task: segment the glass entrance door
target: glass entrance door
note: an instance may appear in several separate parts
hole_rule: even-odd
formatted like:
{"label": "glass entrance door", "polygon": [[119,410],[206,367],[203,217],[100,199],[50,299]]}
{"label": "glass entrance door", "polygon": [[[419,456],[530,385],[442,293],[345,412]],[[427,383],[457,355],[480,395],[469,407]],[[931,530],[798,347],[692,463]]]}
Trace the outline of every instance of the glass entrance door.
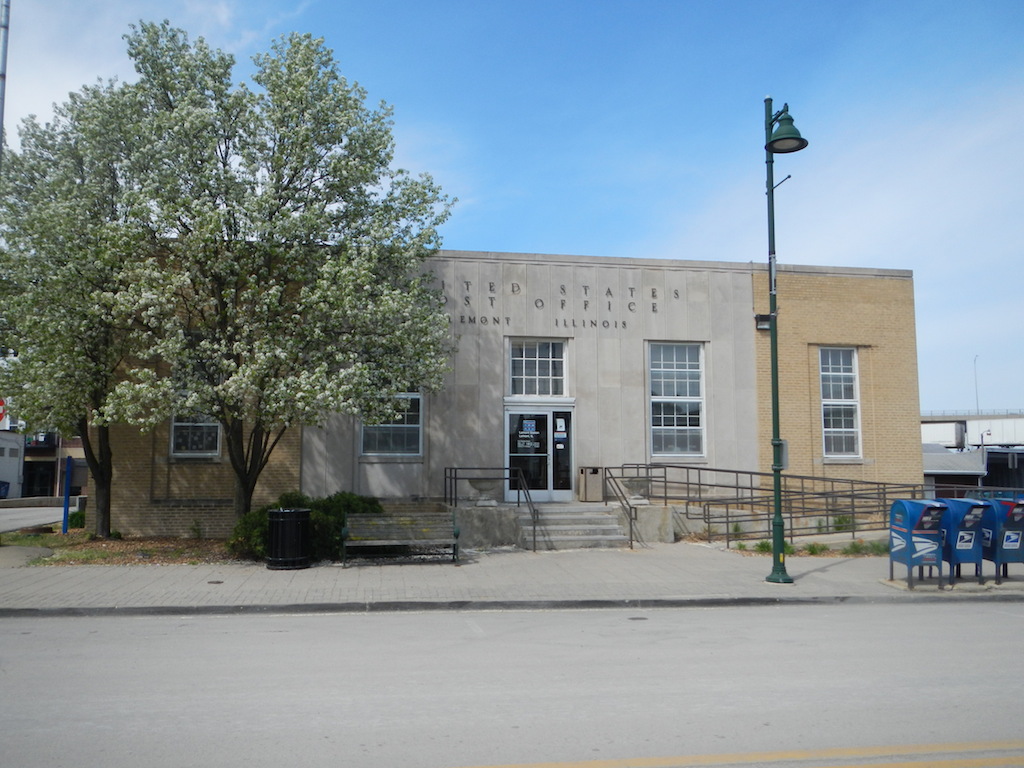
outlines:
{"label": "glass entrance door", "polygon": [[[506,425],[507,463],[512,468],[514,479],[516,470],[521,470],[534,501],[572,501],[572,483],[571,412],[539,409],[526,412],[507,412]],[[506,499],[513,502],[516,498],[516,485],[511,480],[506,488]]]}

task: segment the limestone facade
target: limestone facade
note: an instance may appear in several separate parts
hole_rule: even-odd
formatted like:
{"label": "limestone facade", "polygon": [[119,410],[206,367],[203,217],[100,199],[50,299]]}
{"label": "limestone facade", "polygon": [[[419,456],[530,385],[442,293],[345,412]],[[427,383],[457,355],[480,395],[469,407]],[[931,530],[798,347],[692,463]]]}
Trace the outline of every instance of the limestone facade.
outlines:
{"label": "limestone facade", "polygon": [[[444,388],[420,398],[418,446],[400,451],[368,450],[361,423],[353,417],[332,416],[324,427],[295,430],[280,444],[260,482],[257,504],[297,488],[314,497],[344,490],[391,500],[441,499],[446,467],[532,466],[546,487],[537,500],[568,501],[579,497],[586,468],[662,462],[765,472],[771,470],[769,333],[755,329],[755,315],[767,312],[767,268],[762,264],[442,251],[430,262],[450,318],[455,351]],[[789,473],[915,484],[922,481],[912,274],[908,271],[780,266],[778,273],[780,358],[781,434],[788,441]],[[122,426],[116,429],[113,527],[127,534],[187,535],[197,527],[207,536],[226,535],[231,526],[232,477],[226,455],[184,460],[171,457],[169,426],[145,434]],[[845,350],[855,359],[856,453],[829,457],[824,449],[821,348]],[[665,395],[686,396],[668,403],[654,402]]]}

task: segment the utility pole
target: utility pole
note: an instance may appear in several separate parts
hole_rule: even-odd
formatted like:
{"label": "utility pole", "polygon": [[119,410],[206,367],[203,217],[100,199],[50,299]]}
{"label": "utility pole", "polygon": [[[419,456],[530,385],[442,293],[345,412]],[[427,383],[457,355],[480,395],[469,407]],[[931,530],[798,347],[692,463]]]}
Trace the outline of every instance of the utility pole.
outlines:
{"label": "utility pole", "polygon": [[0,7],[0,170],[2,168],[4,112],[6,89],[7,58],[10,9],[10,0],[2,0]]}

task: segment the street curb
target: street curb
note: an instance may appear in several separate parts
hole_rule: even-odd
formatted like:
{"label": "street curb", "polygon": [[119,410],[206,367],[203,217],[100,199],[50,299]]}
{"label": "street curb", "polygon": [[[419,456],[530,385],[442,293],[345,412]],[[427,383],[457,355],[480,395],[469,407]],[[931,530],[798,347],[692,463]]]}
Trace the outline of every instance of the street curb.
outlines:
{"label": "street curb", "polygon": [[1024,602],[1024,594],[959,594],[944,592],[926,593],[898,593],[891,596],[744,597],[732,598],[575,599],[535,600],[443,600],[427,601],[405,600],[364,602],[189,606],[139,606],[24,608],[0,608],[0,618],[133,617],[164,616],[218,616],[287,614],[368,613],[424,612],[447,611],[537,611],[541,610],[666,609],[748,607],[771,607],[801,605],[813,605],[925,603],[980,601],[993,602]]}

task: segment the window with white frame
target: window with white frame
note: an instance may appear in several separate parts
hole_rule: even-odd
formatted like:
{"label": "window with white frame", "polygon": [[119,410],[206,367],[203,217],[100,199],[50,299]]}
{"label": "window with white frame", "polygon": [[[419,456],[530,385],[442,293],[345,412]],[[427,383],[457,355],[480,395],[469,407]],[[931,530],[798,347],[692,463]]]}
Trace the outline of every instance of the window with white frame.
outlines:
{"label": "window with white frame", "polygon": [[856,349],[851,348],[821,348],[819,352],[821,385],[823,444],[825,457],[860,457],[860,433],[857,361]]}
{"label": "window with white frame", "polygon": [[212,457],[220,454],[220,424],[211,417],[201,414],[189,414],[187,415],[176,415],[172,421],[171,430],[171,452],[173,456],[184,457]]}
{"label": "window with white frame", "polygon": [[513,340],[510,346],[510,395],[545,396],[564,396],[566,392],[564,358],[565,344],[561,341],[533,341]]}
{"label": "window with white frame", "polygon": [[650,412],[652,453],[656,455],[704,455],[704,418],[702,348],[701,344],[651,343],[649,347]]}
{"label": "window with white frame", "polygon": [[371,425],[362,425],[362,455],[418,455],[422,453],[422,401],[420,393],[405,393],[398,396],[399,409],[394,419],[383,423]]}

